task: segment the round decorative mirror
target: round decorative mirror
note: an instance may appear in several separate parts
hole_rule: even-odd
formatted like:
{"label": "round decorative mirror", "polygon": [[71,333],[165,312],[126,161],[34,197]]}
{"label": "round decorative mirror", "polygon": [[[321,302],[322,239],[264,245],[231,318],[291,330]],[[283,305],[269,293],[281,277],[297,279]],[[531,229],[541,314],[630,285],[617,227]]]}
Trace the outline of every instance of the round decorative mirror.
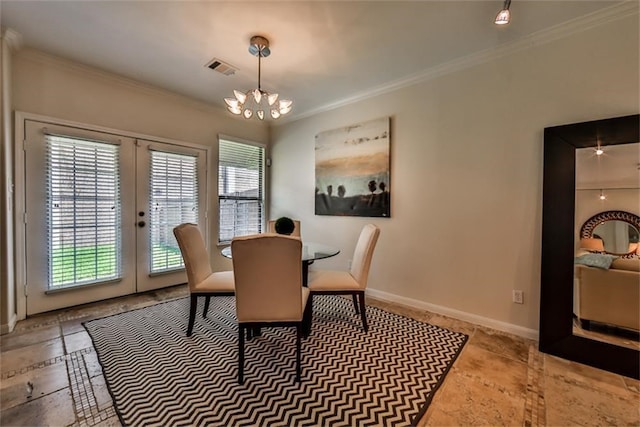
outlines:
{"label": "round decorative mirror", "polygon": [[617,255],[628,257],[634,256],[637,252],[640,239],[640,217],[634,214],[622,211],[606,211],[595,215],[588,219],[583,225],[580,232],[580,238],[595,238],[601,240],[604,248],[604,252]]}

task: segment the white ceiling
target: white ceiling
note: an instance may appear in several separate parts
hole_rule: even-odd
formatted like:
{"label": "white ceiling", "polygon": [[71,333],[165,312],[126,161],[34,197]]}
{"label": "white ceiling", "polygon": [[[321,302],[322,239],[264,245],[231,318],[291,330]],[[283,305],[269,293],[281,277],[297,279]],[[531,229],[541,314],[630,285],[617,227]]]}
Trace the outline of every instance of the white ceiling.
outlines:
{"label": "white ceiling", "polygon": [[[223,105],[222,98],[232,96],[232,89],[249,90],[257,85],[257,59],[247,52],[250,37],[259,33],[271,41],[271,56],[262,61],[262,88],[295,101],[292,116],[303,116],[360,96],[478,52],[512,43],[549,28],[616,6],[620,1],[571,0],[539,1],[512,0],[512,23],[502,28],[493,24],[493,18],[503,5],[501,0],[451,1],[237,1],[48,1],[0,0],[0,24],[21,34],[23,45],[179,93],[213,105]],[[240,69],[234,76],[225,76],[204,67],[215,56]]]}
{"label": "white ceiling", "polygon": [[576,150],[576,189],[580,190],[591,189],[611,189],[615,188],[632,189],[640,189],[640,143],[613,145],[603,147],[604,154],[597,156],[594,148],[584,148]]}

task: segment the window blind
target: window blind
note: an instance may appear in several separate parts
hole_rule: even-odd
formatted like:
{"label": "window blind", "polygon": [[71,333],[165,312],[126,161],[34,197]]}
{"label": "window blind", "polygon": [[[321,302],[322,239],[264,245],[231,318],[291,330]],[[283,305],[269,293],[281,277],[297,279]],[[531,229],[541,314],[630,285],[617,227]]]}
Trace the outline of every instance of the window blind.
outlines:
{"label": "window blind", "polygon": [[219,143],[219,170],[218,174],[219,216],[219,243],[230,242],[233,237],[261,233],[264,221],[264,203],[263,180],[264,148],[248,144],[235,142],[221,139]]}
{"label": "window blind", "polygon": [[121,245],[119,146],[113,144],[55,135],[45,135],[47,148],[47,191],[46,196],[48,241],[48,288],[53,289],[113,280],[121,277],[120,245]]}
{"label": "window blind", "polygon": [[198,223],[198,190],[197,157],[193,155],[178,154],[151,150],[149,227],[150,241],[150,272],[155,273],[183,268],[183,261],[180,250],[173,234],[173,227],[186,222]]}

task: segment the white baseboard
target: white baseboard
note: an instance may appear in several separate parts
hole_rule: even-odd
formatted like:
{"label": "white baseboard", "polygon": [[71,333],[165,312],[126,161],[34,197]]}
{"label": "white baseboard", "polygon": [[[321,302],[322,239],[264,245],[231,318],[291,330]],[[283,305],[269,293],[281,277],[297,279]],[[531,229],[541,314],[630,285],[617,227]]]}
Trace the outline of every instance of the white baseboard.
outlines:
{"label": "white baseboard", "polygon": [[3,335],[9,333],[13,331],[17,322],[17,318],[16,313],[12,314],[8,322],[8,323],[0,325],[0,335]]}
{"label": "white baseboard", "polygon": [[485,317],[470,313],[409,298],[369,288],[367,288],[367,294],[374,298],[388,302],[392,302],[414,308],[425,310],[434,313],[443,315],[500,331],[537,341],[539,335],[539,331]]}

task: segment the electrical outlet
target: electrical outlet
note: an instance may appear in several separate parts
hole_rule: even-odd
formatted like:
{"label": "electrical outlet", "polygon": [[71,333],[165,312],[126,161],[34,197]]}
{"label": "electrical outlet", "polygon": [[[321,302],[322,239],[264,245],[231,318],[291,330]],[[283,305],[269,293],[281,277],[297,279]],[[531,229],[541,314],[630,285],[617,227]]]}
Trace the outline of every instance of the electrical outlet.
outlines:
{"label": "electrical outlet", "polygon": [[512,293],[512,298],[513,302],[519,304],[523,304],[524,294],[522,290],[513,290]]}

